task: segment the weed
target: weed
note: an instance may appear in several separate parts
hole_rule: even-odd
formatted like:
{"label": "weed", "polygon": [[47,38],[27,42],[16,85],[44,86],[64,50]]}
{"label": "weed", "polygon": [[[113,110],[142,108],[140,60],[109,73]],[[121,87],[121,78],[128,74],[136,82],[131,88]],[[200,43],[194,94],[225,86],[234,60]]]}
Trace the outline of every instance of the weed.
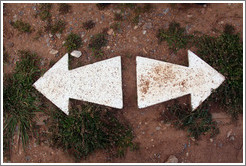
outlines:
{"label": "weed", "polygon": [[10,150],[12,143],[14,134],[16,130],[18,130],[17,135],[18,140],[22,141],[23,148],[25,148],[26,143],[27,144],[33,123],[34,112],[39,110],[35,104],[37,98],[36,94],[32,91],[35,89],[31,86],[38,75],[39,77],[39,70],[37,66],[38,60],[35,53],[33,53],[26,51],[20,51],[19,54],[21,60],[16,64],[15,73],[9,77],[5,77],[5,80],[3,88],[3,92],[4,100],[3,98],[4,120],[4,125],[3,129],[5,141],[3,142],[5,143],[4,147],[9,146]]}
{"label": "weed", "polygon": [[121,23],[119,22],[117,22],[110,26],[110,28],[111,28],[116,32],[120,32],[121,27]]}
{"label": "weed", "polygon": [[94,35],[91,39],[89,44],[89,48],[91,48],[93,52],[93,53],[96,57],[104,55],[103,54],[101,50],[101,48],[107,45],[108,41],[106,38],[106,35],[102,33],[101,33]]}
{"label": "weed", "polygon": [[87,30],[91,29],[95,27],[95,22],[93,20],[89,20],[83,23],[83,27]]}
{"label": "weed", "polygon": [[26,23],[21,20],[18,20],[14,22],[11,22],[11,25],[16,29],[21,32],[23,32],[30,33],[31,31],[31,25],[28,23]]}
{"label": "weed", "polygon": [[209,108],[206,106],[199,108],[195,111],[191,112],[191,107],[188,105],[183,105],[177,102],[173,105],[168,107],[167,110],[163,111],[161,115],[161,120],[163,120],[165,124],[166,123],[170,123],[176,127],[176,128],[184,130],[188,130],[187,131],[190,137],[195,137],[193,138],[198,139],[200,135],[205,134],[210,134],[210,138],[218,134],[219,133],[219,129],[217,128],[217,124],[216,122],[212,120],[212,116],[209,112]]}
{"label": "weed", "polygon": [[39,4],[39,15],[42,21],[43,21],[51,19],[51,15],[50,12],[52,5],[51,3],[43,3]]}
{"label": "weed", "polygon": [[115,13],[114,16],[114,20],[117,21],[122,21],[123,19],[123,18],[122,14],[118,13]]}
{"label": "weed", "polygon": [[99,106],[88,104],[87,105],[83,104],[84,105],[77,105],[77,108],[73,108],[68,116],[60,111],[52,113],[52,118],[51,125],[50,129],[52,144],[57,147],[61,147],[66,150],[78,161],[82,158],[84,158],[93,152],[98,149],[102,149],[115,148],[119,153],[124,154],[128,147],[134,147],[132,130],[130,128],[126,123],[120,123],[116,117],[115,112]]}
{"label": "weed", "polygon": [[64,21],[60,20],[58,20],[58,22],[57,20],[53,26],[52,24],[50,28],[51,34],[55,35],[53,34],[60,33],[61,34],[64,30],[65,29],[65,25],[66,25]]}
{"label": "weed", "polygon": [[226,79],[224,83],[217,89],[215,93],[212,94],[212,99],[221,105],[225,107],[226,112],[230,114],[234,118],[236,119],[239,113],[242,113],[243,95],[243,45],[240,41],[239,34],[234,34],[234,29],[231,25],[226,25],[224,31],[220,36],[216,37],[211,37],[205,35],[196,40],[196,46],[198,49],[197,53],[202,56],[203,59],[217,70],[223,75],[224,75]]}
{"label": "weed", "polygon": [[170,50],[174,52],[176,52],[180,49],[185,48],[190,40],[193,36],[192,35],[188,35],[185,33],[185,29],[180,27],[180,24],[176,22],[171,22],[168,29],[167,30],[161,29],[159,29],[159,31],[157,35],[157,39],[158,37],[160,44],[162,41],[166,41],[168,45]]}
{"label": "weed", "polygon": [[95,5],[97,6],[99,10],[102,10],[109,6],[111,3],[99,3]]}
{"label": "weed", "polygon": [[70,12],[71,10],[71,5],[65,3],[61,3],[60,5],[59,3],[59,13],[62,14],[66,14]]}
{"label": "weed", "polygon": [[41,30],[40,28],[37,32],[35,38],[34,36],[34,40],[38,40],[43,34],[42,28]]}
{"label": "weed", "polygon": [[64,46],[68,49],[67,50],[69,53],[73,51],[74,50],[78,49],[82,44],[82,40],[80,36],[76,34],[72,33],[70,33],[66,39],[65,42]]}

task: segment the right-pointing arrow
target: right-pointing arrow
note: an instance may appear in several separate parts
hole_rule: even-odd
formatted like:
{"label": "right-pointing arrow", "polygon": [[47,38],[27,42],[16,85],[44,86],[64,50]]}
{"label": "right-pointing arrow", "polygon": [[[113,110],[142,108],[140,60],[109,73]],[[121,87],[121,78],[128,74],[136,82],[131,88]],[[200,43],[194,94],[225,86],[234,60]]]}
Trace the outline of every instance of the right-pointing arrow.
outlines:
{"label": "right-pointing arrow", "polygon": [[225,77],[219,73],[210,66],[191,51],[188,51],[189,67],[178,65],[160,61],[142,57],[136,57],[137,67],[137,83],[138,103],[138,107],[142,108],[163,102],[183,96],[191,93],[191,102],[192,110],[194,110],[210,95],[212,90],[218,88],[222,83],[225,79]]}

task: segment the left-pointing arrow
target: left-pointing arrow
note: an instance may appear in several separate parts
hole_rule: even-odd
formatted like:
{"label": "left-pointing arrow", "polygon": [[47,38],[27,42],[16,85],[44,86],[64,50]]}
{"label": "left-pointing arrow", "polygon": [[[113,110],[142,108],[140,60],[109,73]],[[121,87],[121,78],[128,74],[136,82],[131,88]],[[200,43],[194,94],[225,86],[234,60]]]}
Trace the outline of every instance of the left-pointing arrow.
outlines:
{"label": "left-pointing arrow", "polygon": [[121,67],[121,58],[120,56],[77,68],[72,70],[68,70],[68,54],[65,54],[61,59],[40,78],[32,85],[59,108],[68,115],[69,113],[69,98],[86,101],[116,108],[121,109],[123,106],[122,84]]}

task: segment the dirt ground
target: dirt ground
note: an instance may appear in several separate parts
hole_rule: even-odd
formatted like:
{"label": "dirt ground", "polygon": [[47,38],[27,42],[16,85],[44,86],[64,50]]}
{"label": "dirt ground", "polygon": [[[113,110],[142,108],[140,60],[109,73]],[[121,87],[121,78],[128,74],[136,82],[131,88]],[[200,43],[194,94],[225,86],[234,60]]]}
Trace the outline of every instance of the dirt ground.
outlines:
{"label": "dirt ground", "polygon": [[[225,163],[236,163],[243,162],[243,116],[240,115],[238,121],[232,123],[229,116],[223,113],[221,109],[215,103],[211,110],[213,117],[219,124],[220,133],[215,138],[211,139],[207,136],[203,136],[198,140],[193,140],[187,137],[187,132],[175,129],[172,125],[163,124],[160,119],[160,114],[172,101],[167,102],[142,109],[137,109],[136,76],[136,56],[142,56],[177,64],[187,65],[187,50],[183,49],[174,54],[170,53],[165,42],[159,44],[156,35],[159,28],[167,28],[171,21],[179,22],[181,26],[186,28],[187,33],[191,34],[196,31],[209,35],[219,35],[226,23],[232,24],[239,33],[243,36],[243,4],[208,4],[204,6],[193,5],[184,5],[178,4],[174,6],[167,4],[153,4],[154,9],[147,13],[141,14],[139,25],[135,25],[126,19],[122,21],[120,31],[108,36],[109,41],[107,46],[103,48],[104,56],[99,58],[92,56],[92,52],[88,49],[88,44],[91,35],[99,33],[105,28],[109,28],[114,22],[114,12],[117,12],[117,8],[112,5],[103,10],[98,10],[95,4],[70,4],[72,8],[70,13],[63,15],[59,15],[58,10],[58,5],[54,4],[51,10],[52,15],[52,19],[60,18],[66,21],[66,28],[59,39],[57,36],[51,37],[46,32],[37,40],[34,39],[38,30],[45,26],[45,22],[34,16],[37,10],[37,4],[4,4],[4,11],[3,24],[4,30],[3,37],[5,49],[10,55],[10,63],[4,65],[4,73],[10,73],[13,71],[16,61],[18,61],[17,51],[25,49],[36,52],[41,58],[40,65],[46,70],[50,68],[50,61],[57,62],[66,52],[62,44],[68,34],[73,32],[81,35],[84,45],[77,50],[82,51],[82,56],[75,61],[79,65],[84,65],[117,56],[122,56],[123,91],[124,97],[124,108],[119,110],[133,128],[135,137],[134,141],[139,142],[141,148],[137,151],[128,151],[125,157],[121,158],[108,158],[106,151],[101,150],[94,153],[85,160],[81,160],[81,162],[90,163],[102,162],[131,163],[162,163],[166,161],[170,155],[175,155],[180,163],[212,163],[222,162]],[[11,160],[4,159],[5,162],[66,162],[73,162],[75,161],[60,149],[54,149],[43,143],[37,145],[35,139],[32,139],[25,152],[21,149],[18,150],[16,141],[14,144]],[[29,23],[35,31],[29,34],[21,33],[14,29],[9,23],[15,19],[21,19],[25,22]],[[94,28],[90,30],[86,30],[82,27],[82,23],[91,19],[97,23]],[[190,103],[190,95],[179,98],[179,100],[186,103]],[[59,50],[59,55],[53,55],[49,53],[51,49]],[[45,124],[39,124],[43,130],[47,130]],[[128,10],[124,16],[128,18]],[[192,52],[197,50],[191,48]],[[229,135],[234,136],[232,140]],[[39,115],[41,120],[43,115]]]}

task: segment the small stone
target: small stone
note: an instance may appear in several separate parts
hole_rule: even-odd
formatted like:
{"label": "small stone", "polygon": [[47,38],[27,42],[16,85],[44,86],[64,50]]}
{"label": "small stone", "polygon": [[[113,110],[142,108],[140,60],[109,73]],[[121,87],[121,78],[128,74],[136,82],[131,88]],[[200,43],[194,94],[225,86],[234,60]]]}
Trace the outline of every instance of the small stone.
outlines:
{"label": "small stone", "polygon": [[87,39],[85,39],[84,42],[85,43],[89,40]]}
{"label": "small stone", "polygon": [[224,24],[224,21],[220,21],[219,24]]}
{"label": "small stone", "polygon": [[145,133],[143,130],[142,134],[144,135]]}
{"label": "small stone", "polygon": [[188,151],[186,154],[186,157],[190,156],[189,155]]}
{"label": "small stone", "polygon": [[75,50],[71,52],[71,56],[73,56],[77,58],[78,58],[82,55],[81,51],[79,51]]}
{"label": "small stone", "polygon": [[228,6],[231,6],[233,4],[229,3],[228,2]]}
{"label": "small stone", "polygon": [[12,42],[8,42],[7,45],[9,47],[13,47],[14,45],[14,43]]}
{"label": "small stone", "polygon": [[16,13],[13,17],[13,22],[17,21],[18,19]]}
{"label": "small stone", "polygon": [[134,30],[136,30],[138,27],[139,26],[134,26]]}
{"label": "small stone", "polygon": [[152,23],[150,21],[149,23],[145,23],[143,26],[144,31],[146,29],[151,29],[152,27]]}
{"label": "small stone", "polygon": [[161,129],[161,127],[157,126],[156,129],[157,131]]}
{"label": "small stone", "polygon": [[231,136],[232,130],[231,128],[231,130],[227,132],[227,138],[229,138]]}
{"label": "small stone", "polygon": [[205,5],[204,3],[203,7],[207,7],[206,3]]}
{"label": "small stone", "polygon": [[105,47],[108,49],[110,49],[110,46]]}
{"label": "small stone", "polygon": [[165,163],[178,163],[178,160],[176,156],[172,155],[171,154]]}
{"label": "small stone", "polygon": [[188,18],[190,18],[194,15],[187,15]]}
{"label": "small stone", "polygon": [[213,142],[213,140],[214,139],[210,138],[210,142]]}
{"label": "small stone", "polygon": [[171,9],[167,8],[163,10],[163,14],[165,14],[166,15],[169,11]]}
{"label": "small stone", "polygon": [[155,139],[151,139],[151,142],[155,141],[153,140]]}
{"label": "small stone", "polygon": [[67,42],[65,41],[63,41],[62,44],[63,45]]}
{"label": "small stone", "polygon": [[119,9],[115,11],[117,12],[115,13],[120,14],[121,12],[121,10]]}
{"label": "small stone", "polygon": [[54,55],[58,53],[58,50],[51,49],[49,53]]}
{"label": "small stone", "polygon": [[33,147],[37,147],[37,144],[35,143],[34,142]]}
{"label": "small stone", "polygon": [[137,43],[135,42],[137,42],[137,38],[135,37],[133,37],[133,42]]}
{"label": "small stone", "polygon": [[30,161],[31,157],[30,156],[26,156],[25,159],[26,161]]}
{"label": "small stone", "polygon": [[147,31],[145,29],[143,32],[143,35],[145,35]]}
{"label": "small stone", "polygon": [[109,29],[107,32],[108,35],[112,35],[113,33],[113,29]]}
{"label": "small stone", "polygon": [[81,37],[82,39],[85,35],[85,32],[81,32]]}
{"label": "small stone", "polygon": [[52,38],[54,36],[51,34],[49,34],[49,37]]}
{"label": "small stone", "polygon": [[195,141],[197,140],[193,137],[191,137],[189,138],[193,141]]}
{"label": "small stone", "polygon": [[57,35],[56,33],[56,36],[59,40],[61,38],[61,34],[59,32]]}
{"label": "small stone", "polygon": [[230,136],[229,140],[230,138],[230,141],[234,141],[235,139],[235,137],[234,136]]}

